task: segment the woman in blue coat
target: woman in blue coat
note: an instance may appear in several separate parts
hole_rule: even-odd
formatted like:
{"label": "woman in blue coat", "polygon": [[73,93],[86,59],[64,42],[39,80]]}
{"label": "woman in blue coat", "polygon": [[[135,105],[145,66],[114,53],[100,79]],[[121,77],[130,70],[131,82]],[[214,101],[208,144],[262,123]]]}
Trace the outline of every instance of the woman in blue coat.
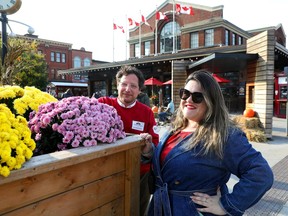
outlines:
{"label": "woman in blue coat", "polygon": [[[162,215],[166,216],[227,215],[231,215],[236,216],[244,214],[244,211],[259,201],[266,191],[271,188],[273,181],[273,173],[266,160],[262,157],[261,153],[255,150],[248,141],[244,133],[230,121],[229,116],[219,84],[218,84],[210,73],[202,70],[194,72],[187,78],[185,88],[180,90],[180,96],[181,100],[175,120],[172,124],[171,130],[164,134],[155,150],[152,162],[152,166],[155,177],[154,191],[148,214],[150,216],[157,216]],[[232,192],[229,192],[226,185],[232,173],[239,178],[239,182],[235,184]]]}

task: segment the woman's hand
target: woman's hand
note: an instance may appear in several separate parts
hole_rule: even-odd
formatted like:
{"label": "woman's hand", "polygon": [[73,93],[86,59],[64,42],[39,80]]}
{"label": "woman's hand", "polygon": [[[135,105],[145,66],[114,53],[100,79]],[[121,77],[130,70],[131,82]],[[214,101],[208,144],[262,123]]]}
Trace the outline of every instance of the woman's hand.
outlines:
{"label": "woman's hand", "polygon": [[152,156],[153,152],[153,148],[152,137],[150,134],[146,133],[142,133],[141,132],[140,137],[145,140],[145,144],[142,148],[142,155],[145,156]]}
{"label": "woman's hand", "polygon": [[197,210],[200,212],[206,212],[211,213],[217,215],[225,215],[227,214],[224,210],[220,205],[219,202],[221,195],[220,190],[217,190],[217,195],[213,196],[209,196],[208,194],[196,192],[191,198],[193,202],[200,205],[205,206],[205,208],[198,208]]}

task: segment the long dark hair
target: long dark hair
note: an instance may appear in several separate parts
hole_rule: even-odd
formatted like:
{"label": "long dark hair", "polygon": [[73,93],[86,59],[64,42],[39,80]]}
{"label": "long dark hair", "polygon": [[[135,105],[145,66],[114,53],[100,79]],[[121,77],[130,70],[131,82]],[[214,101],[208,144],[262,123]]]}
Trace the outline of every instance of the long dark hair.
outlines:
{"label": "long dark hair", "polygon": [[[199,123],[198,127],[194,133],[193,138],[186,144],[185,148],[191,149],[201,142],[203,145],[203,153],[208,154],[209,152],[213,152],[221,158],[223,157],[223,146],[227,139],[229,126],[233,124],[229,118],[229,115],[221,89],[218,83],[214,78],[210,72],[204,70],[200,70],[194,72],[188,76],[185,83],[186,85],[189,81],[193,80],[200,84],[203,91],[204,99],[207,106],[207,111],[203,119]],[[184,129],[188,124],[188,120],[184,118],[181,107],[180,107],[177,112],[175,120],[172,124],[172,130],[176,131]]]}

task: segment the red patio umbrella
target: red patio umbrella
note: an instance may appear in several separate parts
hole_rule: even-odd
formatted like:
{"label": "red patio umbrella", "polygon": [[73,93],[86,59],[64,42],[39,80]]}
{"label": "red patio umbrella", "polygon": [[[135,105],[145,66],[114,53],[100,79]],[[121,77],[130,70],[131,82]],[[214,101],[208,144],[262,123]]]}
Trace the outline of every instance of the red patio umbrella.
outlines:
{"label": "red patio umbrella", "polygon": [[218,83],[228,83],[231,81],[229,80],[219,76],[218,75],[213,73],[213,76]]}
{"label": "red patio umbrella", "polygon": [[155,78],[152,77],[150,78],[146,80],[145,79],[144,85],[151,85],[152,87],[152,96],[154,94],[153,87],[154,85],[158,86],[162,86],[164,84],[162,82]]}
{"label": "red patio umbrella", "polygon": [[172,84],[172,80],[169,80],[165,82],[164,81],[163,85],[168,85]]}
{"label": "red patio umbrella", "polygon": [[161,86],[164,84],[162,82],[155,78],[152,77],[150,78],[146,80],[145,79],[144,85],[154,85]]}

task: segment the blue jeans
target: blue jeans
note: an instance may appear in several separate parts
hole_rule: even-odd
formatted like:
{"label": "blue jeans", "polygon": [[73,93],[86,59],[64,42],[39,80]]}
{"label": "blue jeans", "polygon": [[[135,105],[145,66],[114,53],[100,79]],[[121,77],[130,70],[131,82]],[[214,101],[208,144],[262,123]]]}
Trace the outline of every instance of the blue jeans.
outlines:
{"label": "blue jeans", "polygon": [[159,121],[166,122],[164,121],[169,120],[167,119],[168,113],[164,112],[160,112],[159,114],[158,112]]}

